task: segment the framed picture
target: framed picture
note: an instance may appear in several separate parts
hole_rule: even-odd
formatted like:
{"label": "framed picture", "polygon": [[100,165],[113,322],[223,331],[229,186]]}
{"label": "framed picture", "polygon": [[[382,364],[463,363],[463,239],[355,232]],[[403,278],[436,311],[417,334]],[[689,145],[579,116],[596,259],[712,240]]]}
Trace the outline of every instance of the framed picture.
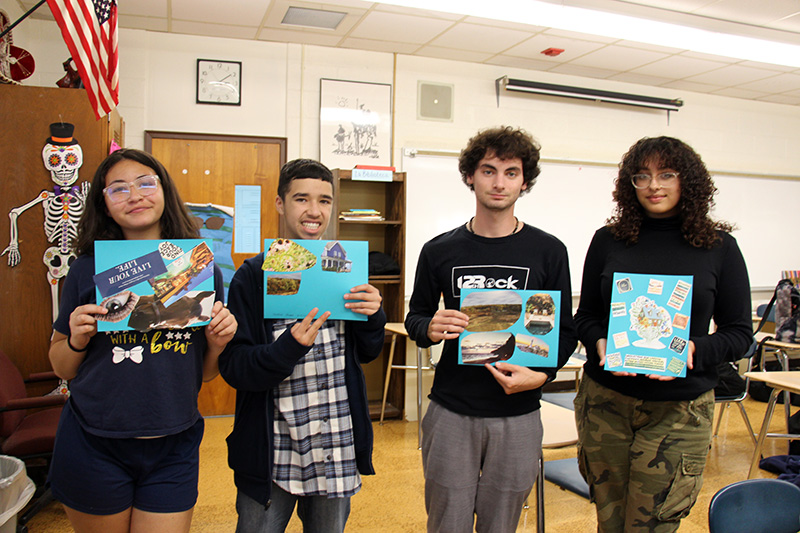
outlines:
{"label": "framed picture", "polygon": [[391,150],[392,116],[391,111],[392,85],[349,81],[321,78],[320,83],[320,161],[330,168],[350,169],[357,165],[389,166],[391,162]]}

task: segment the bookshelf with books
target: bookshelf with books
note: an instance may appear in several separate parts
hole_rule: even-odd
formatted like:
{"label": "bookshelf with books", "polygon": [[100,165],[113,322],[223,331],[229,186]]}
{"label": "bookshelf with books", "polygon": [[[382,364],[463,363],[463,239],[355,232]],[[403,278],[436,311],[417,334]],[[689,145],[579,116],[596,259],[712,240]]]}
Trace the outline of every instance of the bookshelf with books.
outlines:
{"label": "bookshelf with books", "polygon": [[[406,208],[405,172],[392,172],[391,181],[371,181],[352,179],[352,171],[345,169],[333,169],[335,196],[330,225],[323,239],[355,240],[368,241],[370,252],[381,252],[391,257],[401,268],[399,274],[379,275],[370,274],[369,281],[380,290],[383,298],[383,306],[389,322],[403,322],[405,307],[404,281]],[[389,343],[387,338],[383,353],[377,360],[363,366],[367,381],[367,391],[373,418],[379,418],[385,371],[388,363]],[[392,375],[387,396],[386,418],[402,418],[405,393],[405,372],[394,370]],[[395,364],[406,354],[406,338],[398,337],[395,349]]]}

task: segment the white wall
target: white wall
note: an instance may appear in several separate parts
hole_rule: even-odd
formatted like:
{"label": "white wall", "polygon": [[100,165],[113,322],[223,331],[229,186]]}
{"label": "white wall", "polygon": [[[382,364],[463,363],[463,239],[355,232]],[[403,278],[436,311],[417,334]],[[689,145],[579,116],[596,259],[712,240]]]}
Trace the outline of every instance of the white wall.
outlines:
{"label": "white wall", "polygon": [[[800,128],[800,107],[758,102],[521,69],[391,54],[312,46],[120,30],[120,112],[126,123],[126,145],[143,148],[144,130],[154,130],[257,135],[287,137],[288,158],[319,156],[319,78],[330,78],[394,84],[395,106],[393,149],[395,165],[400,166],[402,148],[461,150],[469,137],[482,128],[503,123],[526,128],[542,143],[543,157],[614,162],[640,137],[666,134],[688,141],[714,170],[758,174],[800,175],[800,150],[795,149]],[[683,99],[686,105],[668,118],[666,112],[563,99],[501,94],[498,108],[494,80],[502,76],[662,97]],[[36,60],[36,72],[25,84],[51,86],[64,75],[61,64],[69,55],[55,23],[28,19],[14,30],[14,44],[30,51]],[[195,71],[197,58],[239,60],[243,62],[242,107],[195,105]],[[416,120],[416,93],[418,80],[454,85],[455,109],[453,123]],[[14,0],[0,0],[0,5],[14,20],[22,14]],[[409,373],[408,413],[413,419],[415,400],[413,373]],[[569,206],[571,196],[581,193],[565,187],[564,205]],[[463,187],[457,176],[453,176],[453,187]],[[415,204],[414,198],[408,198],[409,207]]]}

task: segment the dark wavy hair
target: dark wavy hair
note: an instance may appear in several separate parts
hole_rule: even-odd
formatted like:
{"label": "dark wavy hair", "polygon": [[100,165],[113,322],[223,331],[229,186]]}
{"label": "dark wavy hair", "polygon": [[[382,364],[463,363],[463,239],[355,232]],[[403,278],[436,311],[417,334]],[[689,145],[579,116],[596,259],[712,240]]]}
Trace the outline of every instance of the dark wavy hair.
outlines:
{"label": "dark wavy hair", "polygon": [[289,189],[291,181],[298,179],[318,179],[330,183],[334,188],[333,176],[331,170],[323,164],[317,161],[310,159],[295,159],[284,164],[280,171],[277,194],[280,198],[285,201],[285,196]]}
{"label": "dark wavy hair", "polygon": [[121,149],[110,154],[99,166],[93,178],[86,202],[85,208],[78,224],[78,237],[75,247],[77,255],[87,254],[94,255],[94,240],[123,240],[124,236],[121,228],[107,212],[103,190],[106,186],[105,182],[108,172],[118,163],[124,160],[129,160],[137,162],[152,169],[159,176],[164,198],[164,210],[160,221],[162,238],[181,239],[199,237],[198,231],[181,198],[173,181],[162,164],[149,153],[134,149]]}
{"label": "dark wavy hair", "polygon": [[653,138],[643,138],[633,145],[623,157],[615,183],[613,198],[616,203],[614,214],[607,221],[607,225],[615,237],[630,244],[637,243],[642,222],[646,216],[645,210],[638,200],[631,179],[633,175],[639,172],[649,164],[655,162],[658,166],[675,170],[679,174],[680,188],[680,199],[678,204],[682,235],[690,245],[700,248],[711,248],[721,240],[717,230],[729,232],[734,229],[730,223],[712,220],[708,213],[714,205],[714,196],[717,191],[712,178],[701,158],[689,145],[675,138],[662,136]]}
{"label": "dark wavy hair", "polygon": [[523,178],[526,188],[521,191],[521,195],[528,193],[536,182],[536,178],[540,173],[539,163],[541,147],[530,134],[521,129],[515,129],[509,126],[501,126],[480,131],[468,141],[467,145],[461,152],[459,159],[459,169],[463,181],[472,191],[475,187],[466,181],[473,176],[481,159],[491,154],[503,160],[515,158],[520,158],[523,164]]}

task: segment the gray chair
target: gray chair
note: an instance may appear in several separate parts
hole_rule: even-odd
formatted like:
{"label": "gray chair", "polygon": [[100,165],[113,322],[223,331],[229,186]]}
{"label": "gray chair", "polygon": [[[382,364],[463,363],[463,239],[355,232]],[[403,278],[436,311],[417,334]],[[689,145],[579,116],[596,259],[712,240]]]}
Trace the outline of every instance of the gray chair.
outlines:
{"label": "gray chair", "polygon": [[710,533],[797,533],[800,529],[800,487],[786,481],[775,479],[750,479],[728,485],[717,492],[711,500],[708,513]]}

